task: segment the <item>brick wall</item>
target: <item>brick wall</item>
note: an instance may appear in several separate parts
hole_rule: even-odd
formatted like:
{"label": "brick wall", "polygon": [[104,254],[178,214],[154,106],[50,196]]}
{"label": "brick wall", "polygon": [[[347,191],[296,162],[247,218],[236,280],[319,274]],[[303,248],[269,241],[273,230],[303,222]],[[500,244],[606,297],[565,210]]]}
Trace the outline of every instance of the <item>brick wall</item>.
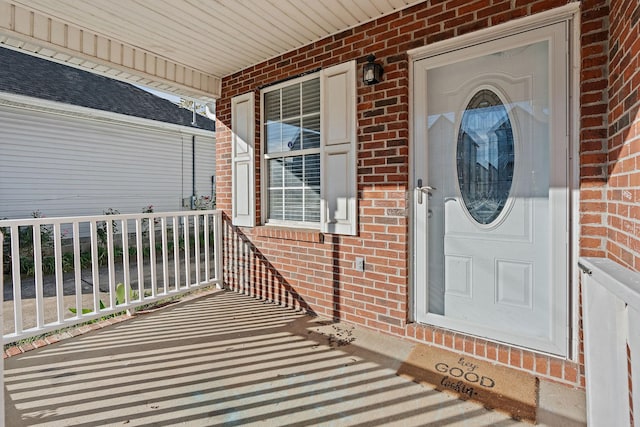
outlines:
{"label": "brick wall", "polygon": [[[607,206],[608,210],[607,257],[635,271],[640,271],[640,79],[640,3],[636,0],[610,0],[610,19],[608,55],[609,59],[608,94],[608,172]],[[627,347],[629,382],[630,425],[634,425],[632,386],[632,376],[640,374],[631,370],[631,353]]]}
{"label": "brick wall", "polygon": [[608,55],[610,59],[608,86],[609,103],[608,108],[608,159],[609,187],[607,192],[608,208],[608,238],[607,245],[608,257],[636,271],[640,270],[640,119],[638,112],[640,105],[640,4],[634,0],[611,0],[611,23]]}
{"label": "brick wall", "polygon": [[[297,231],[258,226],[252,229],[232,227],[227,219],[225,249],[225,280],[227,285],[241,292],[305,309],[324,316],[342,319],[377,330],[461,351],[573,385],[585,384],[581,365],[571,362],[430,327],[408,324],[409,250],[408,220],[409,130],[409,91],[407,50],[567,4],[570,0],[484,0],[474,1],[446,0],[427,2],[322,40],[223,78],[222,97],[217,104],[217,181],[218,207],[231,215],[231,189],[230,98],[253,90],[256,94],[256,118],[259,118],[259,87],[319,67],[326,67],[353,59],[361,63],[373,52],[385,70],[382,83],[367,87],[358,81],[358,173],[359,233],[357,237],[325,235],[315,231]],[[581,164],[583,241],[588,254],[605,254],[606,216],[603,212],[606,177],[606,91],[607,36],[606,1],[587,1],[582,2],[582,29],[581,138],[580,149],[584,154]],[[256,200],[260,211],[260,146],[255,146],[257,167]],[[356,257],[366,258],[366,272],[356,272],[354,262]],[[256,122],[256,145],[260,139],[260,124]]]}
{"label": "brick wall", "polygon": [[609,9],[607,0],[587,0],[582,3],[581,26],[581,61],[580,104],[581,108],[580,131],[580,256],[603,257],[606,252],[607,228],[606,190],[607,178],[606,160],[607,156],[607,108],[608,24]]}

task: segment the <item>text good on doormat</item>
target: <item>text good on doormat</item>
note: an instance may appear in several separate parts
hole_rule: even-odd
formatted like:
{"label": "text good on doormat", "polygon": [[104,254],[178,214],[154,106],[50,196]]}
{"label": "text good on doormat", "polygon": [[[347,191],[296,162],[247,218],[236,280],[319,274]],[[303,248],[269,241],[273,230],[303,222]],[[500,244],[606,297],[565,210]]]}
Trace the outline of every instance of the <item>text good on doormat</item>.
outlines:
{"label": "text good on doormat", "polygon": [[415,382],[430,385],[441,391],[447,392],[455,395],[462,399],[476,401],[489,408],[505,412],[517,419],[535,422],[536,416],[538,382],[534,376],[510,368],[499,366],[461,354],[420,344],[417,344],[398,370],[398,374]]}

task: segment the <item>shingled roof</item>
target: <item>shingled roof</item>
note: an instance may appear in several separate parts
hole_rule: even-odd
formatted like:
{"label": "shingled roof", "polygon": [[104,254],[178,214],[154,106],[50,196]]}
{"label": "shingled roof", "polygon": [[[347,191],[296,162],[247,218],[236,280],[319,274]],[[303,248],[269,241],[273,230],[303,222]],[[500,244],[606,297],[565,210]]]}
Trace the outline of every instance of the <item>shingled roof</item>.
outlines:
{"label": "shingled roof", "polygon": [[[182,108],[165,99],[161,98],[132,85],[116,80],[4,48],[0,48],[0,91],[106,111],[185,126],[192,127],[192,112]],[[211,131],[215,130],[215,122],[198,114],[195,127]]]}

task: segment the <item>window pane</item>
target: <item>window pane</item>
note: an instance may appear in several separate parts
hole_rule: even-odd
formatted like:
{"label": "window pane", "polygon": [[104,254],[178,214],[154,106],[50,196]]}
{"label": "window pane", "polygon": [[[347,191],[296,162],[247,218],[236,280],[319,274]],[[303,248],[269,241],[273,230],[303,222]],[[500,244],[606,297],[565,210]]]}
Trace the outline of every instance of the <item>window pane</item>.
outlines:
{"label": "window pane", "polygon": [[269,218],[274,219],[283,220],[283,189],[270,189],[269,192]]}
{"label": "window pane", "polygon": [[303,114],[318,113],[320,112],[320,83],[319,79],[314,79],[302,83],[302,99],[303,97],[302,112]]}
{"label": "window pane", "polygon": [[303,169],[303,159],[302,155],[297,157],[290,157],[285,159],[285,187],[302,187],[304,182]]}
{"label": "window pane", "polygon": [[320,115],[315,115],[310,117],[303,117],[303,149],[316,148],[320,147]]}
{"label": "window pane", "polygon": [[296,84],[282,89],[282,118],[284,119],[299,116],[300,114],[300,86]]}
{"label": "window pane", "polygon": [[282,139],[281,132],[282,124],[279,122],[268,122],[265,129],[266,135],[267,153],[282,152]]}
{"label": "window pane", "polygon": [[305,190],[305,221],[310,222],[320,222],[320,186]]}
{"label": "window pane", "polygon": [[282,151],[286,151],[301,150],[301,136],[300,119],[293,119],[295,120],[285,121],[282,125]]}
{"label": "window pane", "polygon": [[265,113],[267,121],[280,121],[280,91],[276,90],[265,94]]}
{"label": "window pane", "polygon": [[284,219],[294,221],[303,221],[303,189],[285,189],[285,202]]}
{"label": "window pane", "polygon": [[320,85],[319,78],[302,82],[264,94],[265,113],[264,126],[267,153],[274,157],[281,153],[287,156],[265,160],[268,168],[268,219],[301,222],[320,222],[320,153],[301,156],[291,156],[297,151],[305,149],[315,149],[319,152],[320,142]]}
{"label": "window pane", "polygon": [[315,154],[311,155],[304,156],[305,170],[305,180],[304,184],[308,187],[320,187],[320,154]]}
{"label": "window pane", "polygon": [[272,160],[269,160],[269,187],[282,187],[283,183],[283,159],[276,159]]}

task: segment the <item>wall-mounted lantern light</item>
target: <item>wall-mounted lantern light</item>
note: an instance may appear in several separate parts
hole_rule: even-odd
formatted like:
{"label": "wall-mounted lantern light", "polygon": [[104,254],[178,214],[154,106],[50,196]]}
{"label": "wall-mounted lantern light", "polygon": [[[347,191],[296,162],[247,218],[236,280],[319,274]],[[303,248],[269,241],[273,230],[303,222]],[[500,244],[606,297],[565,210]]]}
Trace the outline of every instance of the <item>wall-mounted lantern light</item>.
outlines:
{"label": "wall-mounted lantern light", "polygon": [[368,62],[364,64],[363,69],[363,82],[367,85],[372,85],[377,83],[381,81],[383,70],[383,66],[375,62],[375,55],[371,54],[367,58]]}

